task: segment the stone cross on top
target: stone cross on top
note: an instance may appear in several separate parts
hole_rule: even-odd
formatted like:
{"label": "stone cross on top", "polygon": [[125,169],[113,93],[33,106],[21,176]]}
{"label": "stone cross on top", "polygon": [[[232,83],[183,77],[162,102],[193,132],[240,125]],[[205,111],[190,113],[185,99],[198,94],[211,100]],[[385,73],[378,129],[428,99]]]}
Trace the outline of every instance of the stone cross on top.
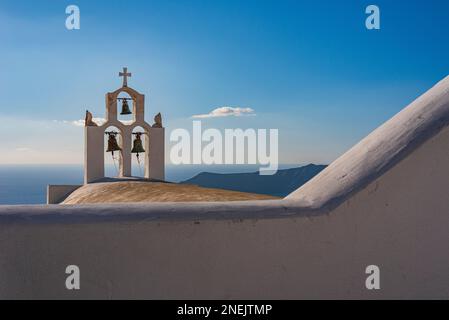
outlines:
{"label": "stone cross on top", "polygon": [[132,74],[127,72],[127,67],[124,67],[123,70],[123,72],[119,72],[119,76],[122,77],[123,77],[123,87],[127,87],[127,78],[132,76]]}

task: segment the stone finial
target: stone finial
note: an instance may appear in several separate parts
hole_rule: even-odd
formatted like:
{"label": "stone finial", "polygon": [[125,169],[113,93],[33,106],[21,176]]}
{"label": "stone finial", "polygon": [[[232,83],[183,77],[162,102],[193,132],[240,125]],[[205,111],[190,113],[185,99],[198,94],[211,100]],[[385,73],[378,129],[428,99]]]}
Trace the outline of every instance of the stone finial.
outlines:
{"label": "stone finial", "polygon": [[160,128],[164,127],[162,125],[162,118],[161,113],[158,113],[154,118],[154,124],[151,126],[154,128]]}
{"label": "stone finial", "polygon": [[92,113],[87,110],[86,111],[85,122],[85,126],[99,126],[93,121],[93,117]]}

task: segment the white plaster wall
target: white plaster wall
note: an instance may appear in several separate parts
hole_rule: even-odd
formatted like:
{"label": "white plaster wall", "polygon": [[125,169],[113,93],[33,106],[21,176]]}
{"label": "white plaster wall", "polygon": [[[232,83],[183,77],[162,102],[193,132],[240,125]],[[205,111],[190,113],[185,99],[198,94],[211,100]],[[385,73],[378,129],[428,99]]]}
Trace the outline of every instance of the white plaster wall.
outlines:
{"label": "white plaster wall", "polygon": [[104,133],[105,129],[101,127],[89,126],[85,126],[84,129],[84,137],[85,141],[84,146],[85,149],[84,154],[84,183],[89,183],[104,177]]}
{"label": "white plaster wall", "polygon": [[146,178],[154,179],[159,180],[165,180],[165,128],[150,128],[149,132],[149,148],[147,153],[147,157],[149,162],[148,169],[148,176],[146,172]]}
{"label": "white plaster wall", "polygon": [[[330,212],[295,209],[292,201],[269,202],[275,215],[293,210],[297,213],[279,218],[269,218],[261,203],[252,210],[254,218],[235,218],[240,214],[247,217],[249,213],[240,204],[236,206],[219,204],[193,205],[187,209],[193,216],[198,212],[207,212],[208,218],[162,218],[150,213],[131,219],[116,216],[105,222],[89,218],[88,213],[95,209],[98,215],[107,215],[109,211],[102,207],[85,206],[79,222],[56,222],[43,212],[21,220],[0,223],[0,298],[203,298],[247,299],[264,298],[449,298],[449,128],[446,128],[361,191]],[[81,268],[81,291],[69,291],[65,289],[65,266],[75,264]],[[381,290],[371,291],[365,289],[365,266],[377,264],[381,270]],[[2,222],[16,212],[12,206],[2,211]],[[167,212],[180,212],[183,204],[167,204]],[[226,219],[223,208],[235,219]]]}

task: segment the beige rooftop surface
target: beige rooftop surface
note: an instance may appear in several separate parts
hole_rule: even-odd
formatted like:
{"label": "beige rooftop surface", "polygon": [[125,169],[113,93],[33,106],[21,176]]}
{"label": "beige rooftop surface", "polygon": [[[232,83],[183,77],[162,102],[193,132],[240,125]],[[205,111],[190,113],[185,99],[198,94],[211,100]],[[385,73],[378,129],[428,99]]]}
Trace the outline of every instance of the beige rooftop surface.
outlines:
{"label": "beige rooftop surface", "polygon": [[88,184],[81,187],[73,192],[62,204],[81,204],[104,203],[143,202],[198,202],[255,200],[276,199],[280,199],[272,196],[219,189],[199,187],[195,185],[144,181],[118,181],[114,182],[103,182]]}

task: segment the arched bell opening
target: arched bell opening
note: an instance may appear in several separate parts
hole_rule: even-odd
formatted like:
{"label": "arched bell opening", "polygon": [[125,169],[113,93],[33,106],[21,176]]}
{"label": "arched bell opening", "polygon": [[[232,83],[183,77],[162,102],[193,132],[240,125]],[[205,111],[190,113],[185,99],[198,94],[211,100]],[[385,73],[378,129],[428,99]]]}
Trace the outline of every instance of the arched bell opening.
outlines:
{"label": "arched bell opening", "polygon": [[134,100],[129,94],[123,91],[117,96],[117,120],[127,125],[131,124],[134,120],[135,101]]}
{"label": "arched bell opening", "polygon": [[114,126],[110,126],[105,129],[104,142],[105,158],[104,156],[105,172],[105,177],[117,177],[122,176],[123,172],[123,165],[122,167],[123,157],[122,151],[123,145],[123,135],[120,129]]}
{"label": "arched bell opening", "polygon": [[148,139],[148,134],[146,130],[140,126],[138,126],[133,129],[131,136],[132,141],[131,142],[132,149],[131,150],[131,164],[132,176],[137,177],[145,177],[145,167],[146,157],[148,150],[148,145],[147,147]]}

